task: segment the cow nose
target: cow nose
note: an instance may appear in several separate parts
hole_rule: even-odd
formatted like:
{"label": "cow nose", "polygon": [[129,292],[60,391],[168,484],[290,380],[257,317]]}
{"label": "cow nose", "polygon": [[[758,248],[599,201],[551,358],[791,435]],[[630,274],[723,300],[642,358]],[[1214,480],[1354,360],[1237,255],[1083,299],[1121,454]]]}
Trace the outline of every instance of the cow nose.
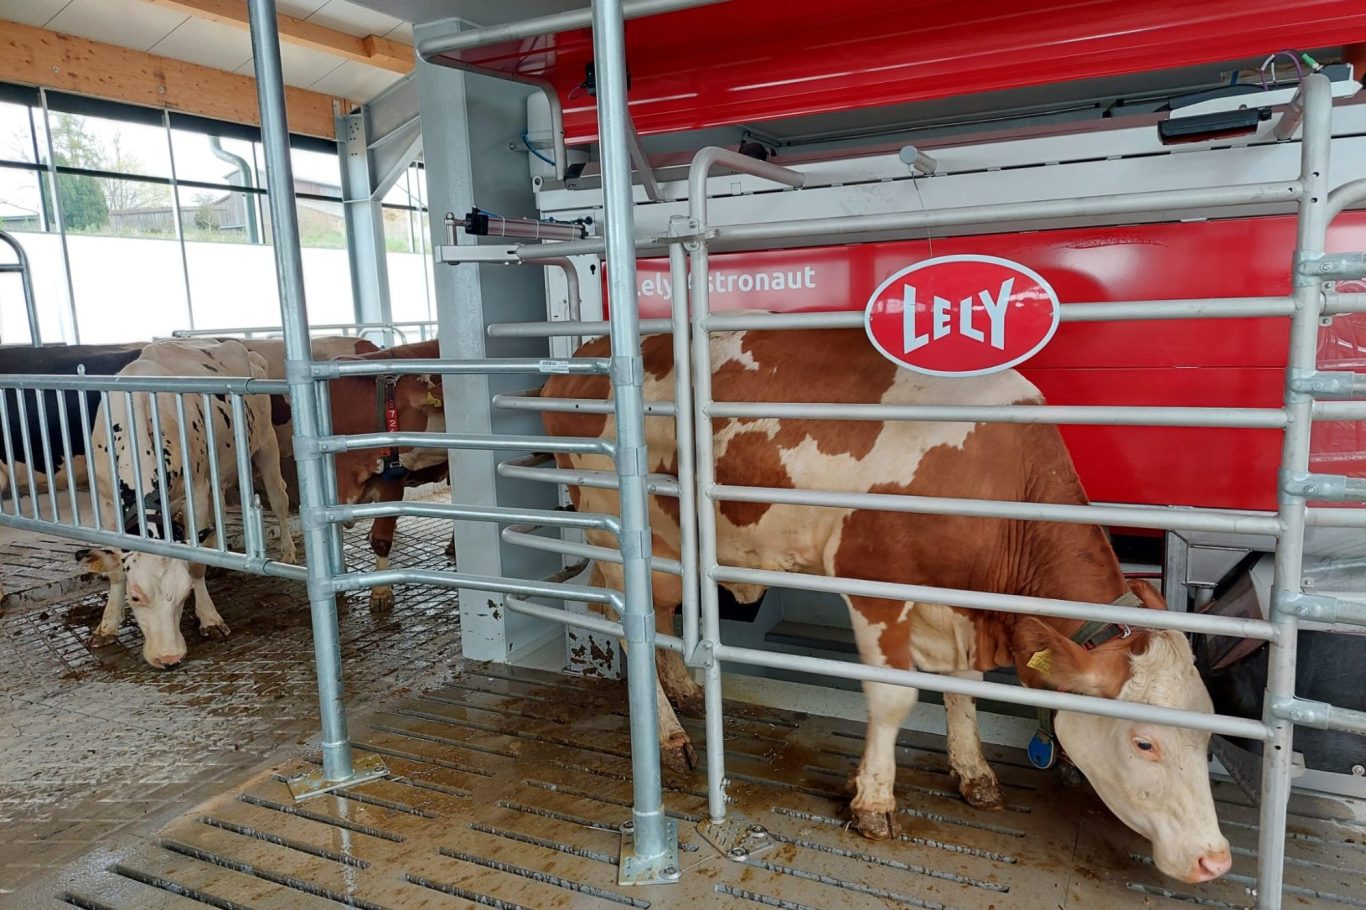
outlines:
{"label": "cow nose", "polygon": [[171,656],[169,655],[156,658],[156,665],[159,669],[168,670],[176,668],[183,660],[183,656]]}
{"label": "cow nose", "polygon": [[1216,879],[1228,872],[1231,868],[1232,862],[1230,852],[1226,847],[1217,851],[1204,855],[1197,861],[1197,881],[1204,882]]}

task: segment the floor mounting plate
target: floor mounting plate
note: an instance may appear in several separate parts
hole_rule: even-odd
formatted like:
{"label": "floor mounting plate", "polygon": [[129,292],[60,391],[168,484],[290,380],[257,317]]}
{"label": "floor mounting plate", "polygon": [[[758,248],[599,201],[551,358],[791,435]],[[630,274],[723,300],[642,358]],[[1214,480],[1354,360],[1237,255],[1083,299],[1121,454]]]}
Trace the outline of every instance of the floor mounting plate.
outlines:
{"label": "floor mounting plate", "polygon": [[744,862],[756,854],[774,846],[775,842],[766,828],[739,812],[730,811],[722,821],[703,820],[696,827],[699,835],[724,856],[736,862]]}
{"label": "floor mounting plate", "polygon": [[286,782],[295,801],[301,801],[341,789],[382,778],[387,775],[388,769],[382,758],[376,753],[363,752],[354,754],[352,763],[353,773],[351,777],[342,781],[327,781],[320,766],[289,777]]}
{"label": "floor mounting plate", "polygon": [[667,848],[659,857],[643,858],[634,855],[634,825],[629,822],[621,827],[621,843],[618,868],[618,885],[642,885],[674,884],[679,882],[681,877],[679,855],[679,846],[677,822],[672,819],[665,819],[665,836]]}

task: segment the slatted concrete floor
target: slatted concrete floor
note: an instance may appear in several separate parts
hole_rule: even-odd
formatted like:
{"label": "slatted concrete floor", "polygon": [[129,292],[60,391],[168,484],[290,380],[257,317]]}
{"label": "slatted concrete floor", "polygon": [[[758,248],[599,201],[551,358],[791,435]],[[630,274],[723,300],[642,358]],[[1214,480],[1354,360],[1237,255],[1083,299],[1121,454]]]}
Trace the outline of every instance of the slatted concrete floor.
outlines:
{"label": "slatted concrete floor", "polygon": [[[617,826],[629,816],[630,787],[624,692],[619,685],[481,665],[440,690],[402,700],[378,712],[357,737],[359,749],[384,756],[390,776],[345,793],[293,803],[281,776],[307,766],[307,760],[278,767],[178,818],[155,841],[107,863],[97,863],[61,897],[72,906],[117,910],[358,907],[367,910],[414,908],[634,908],[771,907],[799,910],[905,907],[967,910],[1246,907],[1255,863],[1256,813],[1232,788],[1217,787],[1220,810],[1236,854],[1235,873],[1217,884],[1190,887],[1166,880],[1150,868],[1142,841],[1122,828],[1087,790],[1065,790],[1055,777],[1031,770],[1017,754],[995,750],[993,761],[1007,789],[1009,807],[996,813],[973,810],[955,794],[939,738],[906,733],[899,754],[898,788],[904,834],[896,841],[872,843],[845,829],[843,785],[862,747],[859,724],[734,705],[726,728],[729,777],[736,808],[772,831],[773,847],[741,863],[720,857],[692,829],[706,811],[703,775],[666,775],[668,809],[682,830],[683,880],[672,886],[625,888],[616,885]],[[1366,830],[1332,818],[1341,808],[1328,801],[1298,800],[1293,824],[1287,908],[1366,907]]]}

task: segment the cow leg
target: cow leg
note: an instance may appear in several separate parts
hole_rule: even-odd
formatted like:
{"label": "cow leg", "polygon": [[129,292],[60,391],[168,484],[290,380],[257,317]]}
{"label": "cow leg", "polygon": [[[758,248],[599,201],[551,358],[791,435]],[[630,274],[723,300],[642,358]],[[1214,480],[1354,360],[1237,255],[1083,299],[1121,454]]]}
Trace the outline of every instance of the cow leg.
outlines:
{"label": "cow leg", "polygon": [[[396,527],[397,517],[380,517],[373,521],[369,535],[369,543],[376,557],[375,571],[386,571],[389,567],[389,559]],[[372,587],[369,602],[369,609],[374,613],[387,613],[393,609],[395,602],[392,586]]]}
{"label": "cow leg", "polygon": [[[947,718],[948,754],[950,765],[959,782],[959,792],[970,805],[984,809],[1001,809],[1004,804],[1000,786],[982,752],[974,697],[945,693],[944,698]],[[960,671],[952,674],[960,678],[982,680],[983,674],[978,671]]]}
{"label": "cow leg", "polygon": [[205,583],[206,565],[191,563],[188,570],[192,580],[195,614],[200,624],[200,633],[205,637],[227,638],[231,630],[216,609]]}
{"label": "cow leg", "polygon": [[278,441],[272,429],[267,427],[260,434],[257,451],[253,457],[253,462],[261,477],[270,508],[280,528],[281,561],[288,563],[297,563],[297,555],[291,529],[288,492],[281,471]]}
{"label": "cow leg", "polygon": [[90,640],[91,646],[100,646],[113,643],[117,638],[125,616],[126,600],[126,577],[123,571],[121,553],[112,550],[113,558],[104,560],[102,571],[108,576],[110,588],[106,604],[100,623],[92,634]]}
{"label": "cow leg", "polygon": [[[657,673],[656,686],[661,764],[680,773],[688,773],[697,765],[698,759],[689,737],[679,721],[663,685],[663,673]],[[591,585],[610,587],[618,591],[624,590],[624,578],[620,565],[595,562],[591,577]],[[627,644],[623,641],[621,645],[623,653],[627,653]],[[660,664],[658,656],[661,652],[657,650],[656,665],[658,670]],[[679,661],[679,667],[687,674]]]}
{"label": "cow leg", "polygon": [[[853,824],[863,836],[872,839],[887,839],[900,835],[894,791],[896,767],[895,759],[896,741],[903,722],[918,700],[918,689],[873,682],[863,682],[868,718],[864,752],[852,784],[854,795],[851,805]],[[871,666],[912,669],[909,641],[905,636],[884,635],[885,631],[910,620],[905,612],[911,605],[898,602],[865,598],[849,598],[850,614],[861,661]],[[899,643],[894,653],[885,653],[883,639]]]}

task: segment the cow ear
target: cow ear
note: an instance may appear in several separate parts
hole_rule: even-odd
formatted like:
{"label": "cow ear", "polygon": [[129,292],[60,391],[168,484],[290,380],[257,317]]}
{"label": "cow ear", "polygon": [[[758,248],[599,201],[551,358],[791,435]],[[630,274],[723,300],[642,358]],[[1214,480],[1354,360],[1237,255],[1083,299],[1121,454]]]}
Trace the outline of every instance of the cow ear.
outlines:
{"label": "cow ear", "polygon": [[1045,687],[1060,691],[1111,698],[1116,697],[1129,677],[1130,650],[1127,641],[1118,640],[1089,651],[1035,617],[1024,617],[1017,624],[1011,640],[1021,681],[1032,687]]}
{"label": "cow ear", "polygon": [[103,575],[108,575],[116,570],[122,570],[122,561],[114,550],[99,548],[89,548],[77,550],[73,557],[88,570]]}
{"label": "cow ear", "polygon": [[399,405],[405,409],[422,410],[441,407],[442,403],[440,398],[441,384],[432,377],[424,375],[402,377],[395,387],[395,396]]}

